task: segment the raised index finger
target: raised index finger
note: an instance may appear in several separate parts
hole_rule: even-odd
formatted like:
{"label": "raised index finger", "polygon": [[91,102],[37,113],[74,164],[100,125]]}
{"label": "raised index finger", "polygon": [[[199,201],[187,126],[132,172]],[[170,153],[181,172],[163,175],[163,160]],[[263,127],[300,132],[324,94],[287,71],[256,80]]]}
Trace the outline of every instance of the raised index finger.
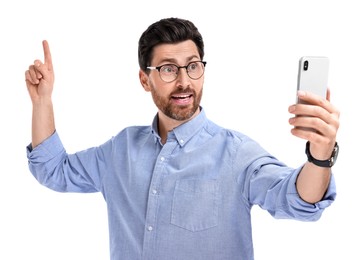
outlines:
{"label": "raised index finger", "polygon": [[46,66],[47,66],[49,70],[52,70],[53,69],[52,60],[51,54],[48,42],[45,40],[41,43],[43,44],[44,58],[44,62]]}

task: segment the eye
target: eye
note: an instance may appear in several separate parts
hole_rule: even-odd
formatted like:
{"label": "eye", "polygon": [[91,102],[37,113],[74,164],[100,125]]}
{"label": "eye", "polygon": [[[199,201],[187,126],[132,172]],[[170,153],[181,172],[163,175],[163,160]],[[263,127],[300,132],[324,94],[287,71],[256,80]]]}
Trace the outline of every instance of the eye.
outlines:
{"label": "eye", "polygon": [[167,74],[176,73],[177,69],[177,67],[176,66],[171,64],[166,64],[168,65],[163,65],[160,70],[160,72]]}
{"label": "eye", "polygon": [[188,66],[187,70],[191,72],[196,72],[201,70],[202,63],[200,62],[191,62]]}
{"label": "eye", "polygon": [[188,67],[189,72],[190,71],[193,71],[199,68],[197,67],[199,66],[197,62],[192,62],[194,63],[190,63]]}

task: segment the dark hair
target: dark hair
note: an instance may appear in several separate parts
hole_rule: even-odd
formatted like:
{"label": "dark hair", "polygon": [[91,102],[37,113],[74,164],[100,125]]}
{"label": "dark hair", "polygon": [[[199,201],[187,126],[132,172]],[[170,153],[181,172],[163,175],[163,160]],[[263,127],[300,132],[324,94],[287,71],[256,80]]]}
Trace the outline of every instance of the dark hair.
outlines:
{"label": "dark hair", "polygon": [[201,60],[203,59],[204,55],[204,45],[202,37],[195,25],[190,21],[184,19],[176,18],[166,18],[158,21],[152,24],[144,31],[139,40],[138,51],[138,58],[140,69],[146,72],[147,68],[150,64],[152,57],[153,48],[158,45],[164,43],[177,43],[188,40],[192,40],[196,44]]}

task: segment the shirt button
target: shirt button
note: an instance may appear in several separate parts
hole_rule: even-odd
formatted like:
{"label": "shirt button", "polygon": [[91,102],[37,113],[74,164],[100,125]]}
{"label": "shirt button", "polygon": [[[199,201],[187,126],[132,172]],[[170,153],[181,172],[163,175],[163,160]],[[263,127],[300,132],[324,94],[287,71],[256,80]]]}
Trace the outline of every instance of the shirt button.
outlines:
{"label": "shirt button", "polygon": [[157,190],[155,189],[153,189],[152,192],[152,194],[156,195],[157,194]]}
{"label": "shirt button", "polygon": [[182,140],[181,138],[180,143],[183,144],[184,142],[183,138]]}
{"label": "shirt button", "polygon": [[148,226],[147,229],[148,231],[152,231],[153,229],[153,227],[152,226]]}
{"label": "shirt button", "polygon": [[163,157],[161,157],[160,160],[163,161],[166,159]]}

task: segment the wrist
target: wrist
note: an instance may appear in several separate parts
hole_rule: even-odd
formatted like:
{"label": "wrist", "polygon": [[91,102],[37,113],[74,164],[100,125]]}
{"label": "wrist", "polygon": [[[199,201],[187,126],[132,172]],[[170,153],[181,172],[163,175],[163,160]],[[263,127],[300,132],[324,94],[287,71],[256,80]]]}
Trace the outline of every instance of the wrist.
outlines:
{"label": "wrist", "polygon": [[38,95],[34,97],[31,97],[32,104],[35,105],[40,105],[50,103],[52,103],[52,97],[50,96],[38,96]]}
{"label": "wrist", "polygon": [[312,156],[310,149],[310,143],[308,140],[306,143],[306,150],[305,150],[307,157],[308,161],[320,167],[331,168],[335,163],[336,162],[339,150],[339,145],[338,147],[337,141],[329,158],[324,160],[318,159]]}

